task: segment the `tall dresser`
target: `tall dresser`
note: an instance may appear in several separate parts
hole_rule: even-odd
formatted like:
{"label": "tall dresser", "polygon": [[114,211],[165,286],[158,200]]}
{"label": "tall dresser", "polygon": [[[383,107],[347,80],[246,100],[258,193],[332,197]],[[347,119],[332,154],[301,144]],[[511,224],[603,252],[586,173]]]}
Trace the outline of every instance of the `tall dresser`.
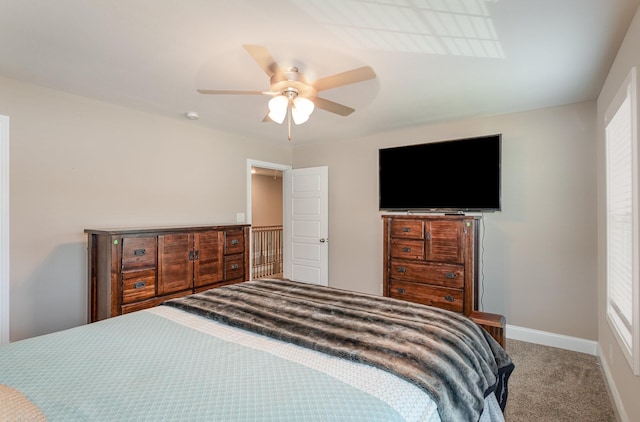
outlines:
{"label": "tall dresser", "polygon": [[183,296],[211,288],[243,281],[249,276],[249,225],[212,225],[210,226],[125,229],[85,229],[88,240],[89,318],[91,322],[155,306],[168,299]]}
{"label": "tall dresser", "polygon": [[484,328],[504,347],[505,343],[505,318],[501,315],[478,311],[478,265],[479,217],[459,215],[383,215],[384,235],[383,294],[386,296],[437,307],[464,314]]}
{"label": "tall dresser", "polygon": [[382,217],[384,222],[384,295],[438,307],[469,315],[471,311],[477,307],[477,247],[478,229],[477,218],[469,216],[442,216],[386,215]]}

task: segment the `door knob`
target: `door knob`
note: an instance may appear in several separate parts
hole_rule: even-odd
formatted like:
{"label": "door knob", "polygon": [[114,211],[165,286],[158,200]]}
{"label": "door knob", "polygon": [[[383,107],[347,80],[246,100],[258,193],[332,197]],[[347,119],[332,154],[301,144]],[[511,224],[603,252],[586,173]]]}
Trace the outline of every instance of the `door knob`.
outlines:
{"label": "door knob", "polygon": [[320,239],[320,243],[324,243],[328,242],[328,239],[322,238]]}

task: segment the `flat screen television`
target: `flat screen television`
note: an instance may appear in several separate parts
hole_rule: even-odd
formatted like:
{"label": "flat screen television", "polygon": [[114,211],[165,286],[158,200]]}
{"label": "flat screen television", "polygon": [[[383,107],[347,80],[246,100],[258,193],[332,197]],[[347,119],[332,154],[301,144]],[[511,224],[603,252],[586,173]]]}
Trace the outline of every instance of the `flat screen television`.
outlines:
{"label": "flat screen television", "polygon": [[381,211],[460,212],[492,212],[501,210],[501,134],[379,149],[379,207]]}

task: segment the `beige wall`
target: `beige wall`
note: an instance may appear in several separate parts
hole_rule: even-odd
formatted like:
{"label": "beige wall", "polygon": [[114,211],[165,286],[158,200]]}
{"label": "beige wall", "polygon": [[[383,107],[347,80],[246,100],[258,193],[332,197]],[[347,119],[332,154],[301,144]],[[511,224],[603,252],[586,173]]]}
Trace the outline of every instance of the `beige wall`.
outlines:
{"label": "beige wall", "polygon": [[[599,248],[598,261],[599,299],[598,304],[599,314],[599,344],[607,373],[617,392],[628,421],[640,421],[640,377],[633,375],[630,368],[620,350],[606,319],[606,264],[605,208],[606,202],[605,177],[605,155],[604,114],[607,108],[633,66],[640,68],[640,9],[636,13],[598,99],[598,167],[599,171],[598,180],[598,244]],[[636,122],[640,122],[640,106],[639,108]],[[640,100],[640,88],[637,95]]]}
{"label": "beige wall", "polygon": [[[400,145],[497,133],[502,133],[502,212],[485,214],[483,243],[484,310],[505,314],[508,324],[591,340],[597,340],[596,215],[596,148],[595,101],[514,114],[418,127],[346,142],[337,142],[314,146],[296,145],[294,153],[294,168],[323,165],[329,166],[330,285],[380,294],[382,281],[382,225],[377,200],[377,154],[379,148]],[[424,186],[439,182],[424,180]],[[473,190],[473,180],[469,180],[468,188]]]}
{"label": "beige wall", "polygon": [[[188,121],[166,119],[0,78],[0,113],[11,117],[11,336],[14,340],[81,324],[86,318],[86,241],[83,228],[234,222],[236,212],[245,212],[246,158],[290,164],[291,150],[239,139],[195,126]],[[382,227],[377,205],[377,149],[381,147],[493,133],[503,133],[503,212],[485,215],[484,256],[484,309],[505,314],[510,324],[588,339],[596,339],[595,222],[595,103],[583,103],[565,107],[421,127],[350,141],[308,146],[294,144],[294,167],[328,165],[330,182],[330,284],[339,287],[380,294],[382,278]]]}
{"label": "beige wall", "polygon": [[278,177],[254,174],[252,177],[252,226],[264,226],[283,225],[283,181],[282,177]]}
{"label": "beige wall", "polygon": [[246,212],[246,159],[290,164],[292,153],[290,145],[281,146],[243,139],[200,127],[188,120],[164,118],[6,79],[0,79],[0,114],[10,116],[10,293],[11,341],[79,325],[86,323],[87,291],[85,228],[95,228],[222,223],[236,223],[236,212]]}

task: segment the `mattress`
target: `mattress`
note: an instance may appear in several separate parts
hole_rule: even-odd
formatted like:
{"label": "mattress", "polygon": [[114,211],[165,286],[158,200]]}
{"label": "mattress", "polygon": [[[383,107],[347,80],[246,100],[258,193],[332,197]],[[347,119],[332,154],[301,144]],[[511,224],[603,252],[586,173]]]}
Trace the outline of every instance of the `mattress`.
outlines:
{"label": "mattress", "polygon": [[[95,323],[10,344],[0,348],[0,420],[6,420],[7,415],[25,412],[19,420],[85,421],[347,421],[440,421],[437,409],[433,401],[418,387],[387,372],[368,365],[357,363],[232,327],[167,306],[160,306]],[[491,422],[504,420],[495,396],[491,393],[488,397],[480,421]]]}

